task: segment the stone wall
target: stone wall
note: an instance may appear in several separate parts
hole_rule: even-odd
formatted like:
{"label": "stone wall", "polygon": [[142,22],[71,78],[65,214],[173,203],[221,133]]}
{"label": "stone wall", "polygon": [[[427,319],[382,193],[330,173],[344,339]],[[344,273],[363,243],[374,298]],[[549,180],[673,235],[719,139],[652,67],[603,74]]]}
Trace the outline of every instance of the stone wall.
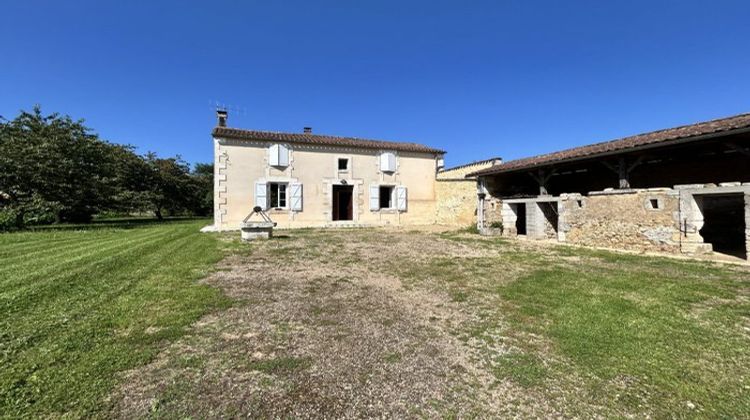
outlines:
{"label": "stone wall", "polygon": [[562,200],[560,204],[565,207],[563,228],[568,243],[599,247],[680,253],[679,194],[671,189],[650,189],[646,190],[617,191],[593,193],[588,197]]}
{"label": "stone wall", "polygon": [[465,180],[438,180],[436,183],[436,223],[444,225],[467,226],[476,223],[477,197],[476,180],[472,179]]}
{"label": "stone wall", "polygon": [[460,226],[464,227],[476,224],[477,220],[477,189],[476,178],[465,178],[468,174],[497,164],[500,160],[496,158],[464,165],[458,167],[442,170],[437,173],[436,192],[436,224]]}
{"label": "stone wall", "polygon": [[[711,196],[725,199],[729,196],[744,196],[744,213],[745,259],[750,248],[750,184],[725,183],[721,184],[680,185],[670,188],[662,188],[597,191],[585,196],[578,194],[562,194],[556,197],[548,196],[503,199],[487,198],[485,206],[487,220],[501,220],[505,226],[503,232],[486,228],[483,234],[500,234],[511,237],[517,236],[515,224],[520,212],[525,215],[526,238],[531,239],[554,239],[556,234],[558,241],[586,246],[639,251],[651,251],[697,255],[718,252],[733,256],[743,252],[734,248],[711,251],[720,244],[703,238],[708,233],[701,230],[704,225],[704,211],[709,212],[707,201]],[[488,203],[499,202],[501,211],[494,213],[490,212]],[[717,236],[717,214],[713,213],[713,236]],[[558,222],[557,233],[552,224],[556,206]]]}

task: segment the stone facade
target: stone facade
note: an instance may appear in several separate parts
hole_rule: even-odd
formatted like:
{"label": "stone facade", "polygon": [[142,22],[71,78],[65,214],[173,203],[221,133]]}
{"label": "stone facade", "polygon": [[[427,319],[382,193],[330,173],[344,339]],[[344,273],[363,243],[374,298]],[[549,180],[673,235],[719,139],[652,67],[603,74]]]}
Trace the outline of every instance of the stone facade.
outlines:
{"label": "stone facade", "polygon": [[573,199],[566,199],[560,202],[565,208],[565,221],[562,229],[566,232],[566,242],[582,245],[617,248],[629,250],[639,250],[669,252],[676,253],[680,251],[679,208],[679,195],[672,190],[656,189],[650,190],[611,191]]}
{"label": "stone facade", "polygon": [[477,207],[477,189],[476,178],[466,178],[466,175],[472,172],[490,167],[501,162],[499,158],[485,160],[439,171],[437,175],[436,192],[436,223],[444,225],[468,226],[476,223]]}
{"label": "stone facade", "polygon": [[[267,213],[280,228],[299,227],[410,225],[434,224],[436,215],[436,175],[441,155],[390,150],[376,150],[364,148],[287,144],[288,162],[280,167],[270,162],[270,148],[277,143],[269,142],[214,138],[215,168],[214,197],[214,230],[238,230],[243,220],[258,202],[258,185],[285,184],[289,188],[286,206],[265,205]],[[352,220],[334,221],[332,217],[333,186],[352,187]],[[371,202],[373,198],[372,189],[380,186],[403,188],[405,205],[401,209],[395,206],[398,198],[394,192],[392,208],[373,208]],[[395,171],[384,171],[380,168],[379,155],[387,152],[395,155]],[[294,185],[299,185],[301,206],[294,208],[290,205],[292,198],[290,189]],[[340,159],[346,159],[349,163],[344,171],[337,166]]]}
{"label": "stone facade", "polygon": [[[639,251],[652,251],[691,255],[710,254],[714,247],[703,238],[704,217],[703,202],[711,197],[741,196],[744,204],[745,251],[750,250],[750,185],[737,184],[676,186],[672,188],[630,189],[614,189],[590,193],[587,197],[577,194],[563,194],[557,197],[547,196],[507,199],[492,198],[485,200],[485,225],[489,226],[492,221],[501,221],[504,227],[502,235],[512,237],[518,235],[516,224],[520,216],[525,218],[525,237],[533,239],[552,239],[578,245]],[[502,210],[498,212],[490,212],[490,203],[499,202]],[[483,233],[496,233],[490,229],[486,229]]]}
{"label": "stone facade", "polygon": [[476,180],[470,179],[464,180],[438,180],[436,184],[436,223],[443,225],[468,226],[476,223],[476,202],[477,198],[476,189]]}

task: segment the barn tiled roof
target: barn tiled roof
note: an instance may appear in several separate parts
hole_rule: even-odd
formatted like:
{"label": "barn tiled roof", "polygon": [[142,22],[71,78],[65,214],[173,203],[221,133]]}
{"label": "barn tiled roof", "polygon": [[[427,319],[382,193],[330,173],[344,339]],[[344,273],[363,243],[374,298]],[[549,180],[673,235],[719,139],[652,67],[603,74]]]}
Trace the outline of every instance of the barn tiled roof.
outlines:
{"label": "barn tiled roof", "polygon": [[641,134],[610,141],[593,144],[541,155],[511,161],[472,173],[466,176],[487,175],[533,168],[558,163],[585,158],[593,158],[604,155],[621,152],[625,152],[661,143],[670,144],[689,141],[695,137],[713,134],[733,130],[750,128],[750,113],[746,113],[724,118]]}
{"label": "barn tiled roof", "polygon": [[411,152],[426,153],[444,154],[445,151],[438,149],[415,143],[374,140],[349,137],[343,137],[305,133],[290,133],[248,130],[217,126],[213,131],[213,137],[243,140],[266,141],[292,143],[300,144],[332,146],[349,147],[384,150],[391,150]]}

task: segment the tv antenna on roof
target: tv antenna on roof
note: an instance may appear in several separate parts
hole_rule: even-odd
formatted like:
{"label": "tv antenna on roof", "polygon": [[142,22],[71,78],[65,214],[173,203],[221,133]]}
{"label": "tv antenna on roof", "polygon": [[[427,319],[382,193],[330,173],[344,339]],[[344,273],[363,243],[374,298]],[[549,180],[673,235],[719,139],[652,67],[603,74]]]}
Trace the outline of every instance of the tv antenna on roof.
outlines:
{"label": "tv antenna on roof", "polygon": [[209,109],[213,112],[220,111],[224,111],[230,114],[234,117],[239,116],[243,116],[243,117],[247,115],[247,108],[223,103],[217,100],[209,100]]}

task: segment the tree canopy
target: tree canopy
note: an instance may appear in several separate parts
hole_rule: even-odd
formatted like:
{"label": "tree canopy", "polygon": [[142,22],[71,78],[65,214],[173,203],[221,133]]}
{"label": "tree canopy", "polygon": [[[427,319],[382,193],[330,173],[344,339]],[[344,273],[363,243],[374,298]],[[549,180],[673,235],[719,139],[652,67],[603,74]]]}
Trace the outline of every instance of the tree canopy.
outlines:
{"label": "tree canopy", "polygon": [[210,215],[212,208],[213,165],[209,164],[197,164],[194,169],[178,156],[161,159],[153,153],[138,156],[132,146],[115,144],[101,139],[80,120],[54,113],[45,116],[37,105],[31,112],[22,111],[14,120],[0,119],[0,230],[54,222],[87,222],[99,213],[139,214],[150,212],[160,219],[165,215]]}

